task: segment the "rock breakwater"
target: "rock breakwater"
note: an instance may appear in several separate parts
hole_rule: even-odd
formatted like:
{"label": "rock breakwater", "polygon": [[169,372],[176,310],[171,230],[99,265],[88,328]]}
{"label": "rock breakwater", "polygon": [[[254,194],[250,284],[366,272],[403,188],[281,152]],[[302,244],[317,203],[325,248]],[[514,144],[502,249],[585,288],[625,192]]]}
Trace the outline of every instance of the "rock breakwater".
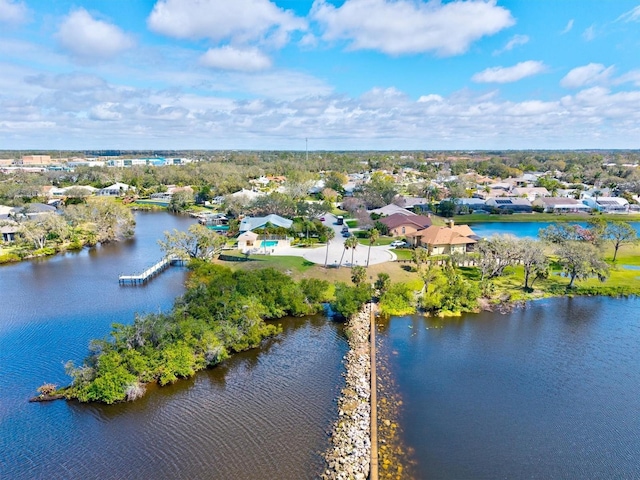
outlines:
{"label": "rock breakwater", "polygon": [[326,466],[321,478],[327,480],[366,479],[369,473],[371,456],[371,447],[370,424],[371,420],[370,391],[370,344],[369,337],[370,319],[369,306],[367,305],[349,320],[346,330],[350,349],[344,357],[345,369],[345,385],[338,400],[338,411],[339,417],[333,428],[331,446],[325,454]]}

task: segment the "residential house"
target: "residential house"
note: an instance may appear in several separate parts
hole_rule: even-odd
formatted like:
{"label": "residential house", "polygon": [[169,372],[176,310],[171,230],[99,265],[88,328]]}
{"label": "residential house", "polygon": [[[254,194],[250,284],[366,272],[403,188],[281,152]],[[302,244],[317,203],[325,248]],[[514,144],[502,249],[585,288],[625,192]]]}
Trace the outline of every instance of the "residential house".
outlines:
{"label": "residential house", "polygon": [[99,196],[119,196],[130,190],[136,190],[129,185],[122,183],[118,182],[110,186],[98,190],[96,194]]}
{"label": "residential house", "polygon": [[573,198],[557,197],[541,197],[533,201],[532,205],[536,207],[542,207],[545,213],[577,213],[582,212],[586,213],[590,212],[591,207]]}
{"label": "residential house", "polygon": [[281,227],[287,229],[291,228],[293,221],[289,219],[287,219],[275,214],[271,214],[263,217],[246,217],[241,220],[239,228],[240,232],[252,231],[256,229],[264,228],[268,224],[277,227]]}
{"label": "residential house", "polygon": [[432,225],[424,229],[411,234],[407,235],[407,239],[410,244],[415,247],[423,247],[428,249],[431,254],[438,255],[443,254],[464,253],[470,250],[479,238],[468,225],[455,225],[451,221],[448,226],[438,226]]}
{"label": "residential house", "polygon": [[231,199],[240,200],[242,204],[246,206],[258,198],[265,195],[265,193],[258,191],[248,190],[244,188],[227,196],[231,198]]}
{"label": "residential house", "polygon": [[586,198],[582,201],[590,207],[604,213],[629,213],[629,202],[625,199],[621,197],[592,197],[590,198]]}
{"label": "residential house", "polygon": [[429,209],[429,203],[427,199],[422,197],[398,196],[394,199],[394,203],[404,208],[413,212],[419,211],[424,212]]}
{"label": "residential house", "polygon": [[243,251],[251,250],[258,247],[261,242],[257,240],[259,235],[251,231],[246,231],[237,237],[238,243],[238,250]]}
{"label": "residential house", "polygon": [[375,214],[383,216],[390,216],[396,213],[400,213],[400,214],[412,216],[416,214],[402,207],[394,204],[390,204],[383,207],[369,211],[370,214]]}
{"label": "residential house", "polygon": [[14,215],[18,209],[12,207],[1,205],[0,206],[0,220],[7,219]]}
{"label": "residential house", "polygon": [[492,209],[495,209],[501,212],[522,213],[528,213],[532,212],[532,206],[530,201],[524,198],[506,197],[498,197],[494,198],[491,198],[486,201],[486,205]]}
{"label": "residential house", "polygon": [[0,225],[0,230],[1,238],[3,242],[15,242],[15,237],[18,231],[19,231],[19,227],[17,223],[13,222],[13,223],[1,226]]}
{"label": "residential house", "polygon": [[[491,207],[488,207],[483,199],[479,198],[459,198],[455,200],[457,208],[457,212],[460,213],[467,211],[471,213],[475,211],[489,211]],[[452,199],[446,199],[442,201],[449,201]]]}
{"label": "residential house", "polygon": [[395,213],[387,217],[381,218],[379,221],[388,227],[390,235],[396,237],[405,236],[432,225],[432,221],[430,217],[419,215],[406,215],[402,213]]}
{"label": "residential house", "polygon": [[551,195],[547,189],[543,187],[515,187],[511,192],[512,195],[518,197],[527,198],[531,203],[535,200],[540,197],[550,197]]}
{"label": "residential house", "polygon": [[50,205],[39,203],[35,203],[26,204],[22,209],[16,209],[20,214],[25,216],[29,219],[33,219],[44,215],[48,215],[52,214],[56,212],[56,207]]}

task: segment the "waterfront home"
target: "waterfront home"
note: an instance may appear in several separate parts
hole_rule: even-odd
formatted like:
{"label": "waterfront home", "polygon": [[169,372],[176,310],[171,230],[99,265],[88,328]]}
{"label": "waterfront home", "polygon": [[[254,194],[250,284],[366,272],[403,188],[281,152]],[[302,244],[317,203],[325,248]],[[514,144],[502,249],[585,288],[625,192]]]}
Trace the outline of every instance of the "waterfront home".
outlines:
{"label": "waterfront home", "polygon": [[293,221],[289,219],[287,219],[275,214],[271,214],[263,217],[246,217],[241,220],[239,230],[241,233],[258,229],[263,228],[269,225],[276,227],[281,227],[287,229],[291,228]]}
{"label": "waterfront home", "polygon": [[438,226],[432,225],[407,236],[408,243],[415,247],[423,247],[428,249],[430,253],[435,255],[440,254],[465,253],[470,250],[479,238],[468,225],[455,225],[452,220],[447,226]]}
{"label": "waterfront home", "polygon": [[251,249],[257,248],[258,240],[258,234],[251,231],[246,231],[238,236],[237,240],[238,242],[238,249],[243,252],[253,250]]}
{"label": "waterfront home", "polygon": [[[455,200],[456,208],[458,213],[466,212],[468,210],[469,212],[478,211],[488,211],[492,209],[486,205],[485,201],[481,198],[459,198]],[[448,198],[442,201],[452,201]]]}
{"label": "waterfront home", "polygon": [[34,202],[26,205],[20,209],[16,209],[17,211],[17,215],[25,216],[29,219],[33,219],[45,215],[49,215],[55,213],[57,209],[55,206]]}
{"label": "waterfront home", "polygon": [[628,213],[629,209],[629,202],[625,199],[621,197],[590,197],[583,200],[584,203],[590,207],[604,213]]}
{"label": "waterfront home", "polygon": [[396,237],[403,236],[414,233],[427,227],[433,224],[430,217],[419,215],[406,215],[402,213],[395,213],[387,217],[381,218],[379,221],[388,227],[389,231],[389,235]]}
{"label": "waterfront home", "polygon": [[0,227],[0,232],[3,242],[14,242],[16,234],[19,230],[19,227],[17,223],[13,222],[14,223],[4,225]]}
{"label": "waterfront home", "polygon": [[541,207],[545,213],[587,213],[591,211],[591,207],[573,198],[557,197],[542,197],[535,200],[532,205],[536,207]]}
{"label": "waterfront home", "polygon": [[96,195],[101,196],[119,196],[130,190],[136,190],[129,185],[122,183],[118,182],[112,185],[101,189],[97,191]]}
{"label": "waterfront home", "polygon": [[522,213],[528,213],[532,212],[532,206],[530,201],[524,198],[504,197],[499,197],[495,198],[491,198],[486,201],[486,205],[492,209],[495,209],[501,212]]}

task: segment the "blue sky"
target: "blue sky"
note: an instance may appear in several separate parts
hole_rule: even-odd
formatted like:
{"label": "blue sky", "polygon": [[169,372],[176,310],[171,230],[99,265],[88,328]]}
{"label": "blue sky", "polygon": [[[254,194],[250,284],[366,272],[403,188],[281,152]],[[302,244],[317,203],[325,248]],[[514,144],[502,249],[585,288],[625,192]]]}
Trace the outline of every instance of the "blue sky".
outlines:
{"label": "blue sky", "polygon": [[0,0],[0,149],[304,149],[306,137],[312,150],[407,149],[551,149],[640,148],[640,0],[441,0],[314,0],[310,1],[228,0],[132,0],[90,1]]}

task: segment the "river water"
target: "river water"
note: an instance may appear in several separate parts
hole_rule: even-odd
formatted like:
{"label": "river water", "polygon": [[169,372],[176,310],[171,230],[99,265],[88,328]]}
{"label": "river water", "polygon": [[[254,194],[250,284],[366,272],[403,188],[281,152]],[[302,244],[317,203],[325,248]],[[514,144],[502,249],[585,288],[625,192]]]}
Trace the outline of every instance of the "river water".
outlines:
{"label": "river water", "polygon": [[504,315],[485,313],[444,320],[414,316],[379,320],[379,336],[393,376],[402,400],[400,421],[404,445],[413,450],[415,478],[424,479],[573,479],[640,478],[640,320],[638,314],[640,299],[618,299],[592,297],[550,299],[530,303],[526,308]]}
{"label": "river water", "polygon": [[32,405],[26,401],[44,381],[67,385],[63,364],[69,359],[79,362],[86,356],[89,340],[107,336],[112,322],[131,322],[135,313],[169,309],[176,297],[184,292],[185,268],[172,267],[143,287],[119,287],[117,275],[138,273],[162,256],[156,242],[165,230],[188,228],[194,220],[162,213],[138,213],[135,240],[0,268],[0,479],[56,478],[75,479],[203,478],[232,479],[263,478],[299,479],[315,477],[322,467],[320,454],[328,445],[327,431],[335,417],[335,399],[341,386],[342,358],[347,349],[341,326],[321,316],[281,320],[285,332],[257,349],[239,354],[221,366],[165,388],[151,388],[141,401],[110,406],[60,401]]}

